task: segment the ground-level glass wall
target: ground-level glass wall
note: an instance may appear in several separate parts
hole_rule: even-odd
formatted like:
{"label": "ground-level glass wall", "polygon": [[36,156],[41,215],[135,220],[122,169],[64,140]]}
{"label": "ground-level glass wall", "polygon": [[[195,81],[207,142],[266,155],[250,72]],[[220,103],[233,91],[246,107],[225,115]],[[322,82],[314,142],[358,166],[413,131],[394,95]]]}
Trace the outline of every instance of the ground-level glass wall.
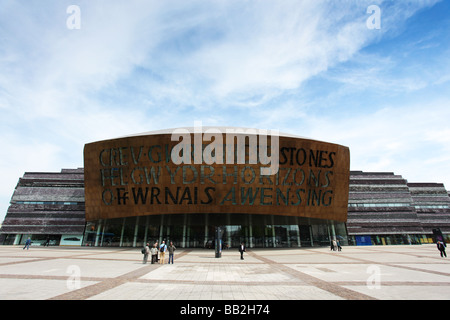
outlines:
{"label": "ground-level glass wall", "polygon": [[333,239],[339,240],[343,246],[348,244],[346,229],[344,223],[328,220],[270,215],[234,214],[214,214],[182,214],[158,215],[105,219],[87,222],[83,243],[87,246],[106,246],[139,247],[148,242],[173,241],[176,246],[182,248],[214,248],[216,227],[221,227],[223,231],[222,239],[224,248],[236,248],[241,242],[245,242],[248,248],[284,248],[297,247],[328,246]]}

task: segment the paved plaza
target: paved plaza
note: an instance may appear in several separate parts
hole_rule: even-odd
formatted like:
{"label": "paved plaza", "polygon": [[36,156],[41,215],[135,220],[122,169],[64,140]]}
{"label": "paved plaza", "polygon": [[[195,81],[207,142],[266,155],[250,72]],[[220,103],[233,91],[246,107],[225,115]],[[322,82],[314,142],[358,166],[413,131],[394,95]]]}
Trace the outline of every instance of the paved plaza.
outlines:
{"label": "paved plaza", "polygon": [[331,251],[327,248],[271,249],[253,249],[246,252],[242,261],[236,248],[224,251],[221,258],[215,258],[214,251],[206,249],[180,249],[176,251],[174,264],[142,264],[142,255],[139,248],[44,247],[32,246],[28,251],[19,246],[0,246],[0,300],[7,300],[117,300],[320,300],[407,300],[450,299],[450,258],[441,258],[435,245],[419,245],[415,246],[384,246],[344,247],[342,251]]}

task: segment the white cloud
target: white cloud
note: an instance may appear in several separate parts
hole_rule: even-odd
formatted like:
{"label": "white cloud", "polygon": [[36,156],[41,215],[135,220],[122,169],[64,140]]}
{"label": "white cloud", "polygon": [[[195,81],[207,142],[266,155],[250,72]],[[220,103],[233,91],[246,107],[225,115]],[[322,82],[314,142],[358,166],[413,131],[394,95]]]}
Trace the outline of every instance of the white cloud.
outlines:
{"label": "white cloud", "polygon": [[[83,95],[96,99],[97,92],[123,89],[117,86],[119,80],[126,78],[129,86],[145,90],[142,83],[133,82],[138,67],[155,77],[153,81],[143,82],[148,85],[147,94],[159,103],[166,99],[175,104],[186,104],[187,100],[196,108],[223,100],[225,105],[259,106],[287,90],[297,88],[306,80],[351,57],[367,44],[376,39],[379,35],[366,27],[368,1],[285,1],[229,2],[174,1],[169,4],[161,2],[134,1],[125,3],[100,1],[96,2],[86,1],[79,4],[82,22],[80,30],[68,30],[65,24],[66,14],[64,5],[54,5],[49,12],[26,6],[12,5],[11,12],[18,16],[19,24],[6,20],[6,30],[15,36],[16,40],[9,39],[8,48],[0,65],[5,72],[0,78],[0,82],[9,94],[23,98],[13,104],[22,107],[26,116],[58,117],[69,107],[74,96]],[[412,2],[406,6],[395,3],[383,16],[387,26],[380,33],[393,29],[391,21],[400,23],[425,4]],[[22,83],[19,88],[14,83]]]}
{"label": "white cloud", "polygon": [[352,170],[377,171],[392,171],[403,176],[410,181],[421,182],[442,182],[450,188],[450,173],[448,169],[449,140],[446,135],[450,113],[450,100],[436,100],[425,104],[390,106],[375,112],[362,115],[350,119],[334,118],[317,118],[311,121],[309,127],[310,135],[316,138],[349,146],[351,155],[351,166]]}
{"label": "white cloud", "polygon": [[[356,120],[342,120],[340,125],[318,114],[339,94],[346,98],[348,89],[360,84],[371,90],[375,85],[381,90],[395,86],[414,91],[429,85],[430,79],[445,84],[448,78],[439,74],[424,80],[412,77],[383,76],[387,66],[394,71],[396,62],[385,56],[380,66],[362,74],[365,63],[360,61],[359,68],[337,68],[338,74],[326,73],[332,68],[366,55],[360,55],[361,48],[399,30],[408,17],[436,1],[241,1],[99,1],[77,1],[81,11],[81,30],[68,30],[66,24],[68,3],[57,1],[38,2],[6,1],[0,12],[0,105],[4,117],[0,120],[2,170],[9,174],[1,190],[2,197],[9,199],[15,184],[24,171],[37,170],[57,171],[66,166],[82,166],[82,146],[88,142],[158,129],[190,125],[196,120],[203,120],[204,125],[239,125],[247,127],[263,127],[331,140],[349,141],[361,164],[367,163],[379,168],[395,163],[399,150],[406,148],[411,135],[420,141],[425,138],[403,124],[399,130],[388,114],[400,114],[395,110],[371,112],[375,119],[360,115]],[[381,31],[368,30],[366,26],[366,7],[375,3],[384,8]],[[314,91],[302,92],[306,83],[318,75],[323,79],[346,84],[344,92],[318,86]],[[411,123],[417,122],[424,113],[418,112],[412,114]],[[369,152],[375,148],[385,151],[385,158]],[[431,132],[426,136],[439,144],[437,133]],[[33,152],[39,161],[21,156]]]}

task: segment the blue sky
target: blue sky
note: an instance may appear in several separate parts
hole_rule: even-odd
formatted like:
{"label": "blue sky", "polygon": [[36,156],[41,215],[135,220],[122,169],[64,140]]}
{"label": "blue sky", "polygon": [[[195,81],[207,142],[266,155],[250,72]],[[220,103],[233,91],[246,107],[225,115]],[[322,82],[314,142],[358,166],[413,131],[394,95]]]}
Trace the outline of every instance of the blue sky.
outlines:
{"label": "blue sky", "polygon": [[[352,170],[396,172],[411,182],[442,182],[450,189],[450,14],[450,1],[414,0],[260,1],[231,0],[227,1],[126,1],[0,0],[0,147],[0,168],[3,174],[0,189],[0,222],[5,214],[16,183],[25,171],[52,171],[83,166],[83,147],[85,143],[153,130],[194,125],[194,121],[202,121],[203,126],[231,126],[270,129],[350,146]],[[373,13],[366,10],[372,4],[381,9],[379,29],[369,29],[366,23]],[[75,4],[80,10],[80,29],[67,28],[67,20],[72,21],[73,12],[66,9]]]}

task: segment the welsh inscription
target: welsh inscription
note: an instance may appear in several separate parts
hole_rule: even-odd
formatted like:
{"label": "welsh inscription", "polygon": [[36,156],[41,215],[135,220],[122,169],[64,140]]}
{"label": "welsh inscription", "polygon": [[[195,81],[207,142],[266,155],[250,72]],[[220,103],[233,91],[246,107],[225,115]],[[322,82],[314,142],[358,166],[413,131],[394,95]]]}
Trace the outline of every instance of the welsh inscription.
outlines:
{"label": "welsh inscription", "polygon": [[279,171],[273,175],[262,175],[258,165],[251,164],[237,165],[174,165],[171,161],[171,148],[168,144],[147,146],[127,146],[103,149],[98,154],[99,173],[98,178],[102,188],[101,200],[105,206],[168,205],[195,205],[268,206],[320,206],[327,207],[333,205],[334,169],[337,153],[325,150],[321,150],[293,147],[281,147],[279,151]]}

